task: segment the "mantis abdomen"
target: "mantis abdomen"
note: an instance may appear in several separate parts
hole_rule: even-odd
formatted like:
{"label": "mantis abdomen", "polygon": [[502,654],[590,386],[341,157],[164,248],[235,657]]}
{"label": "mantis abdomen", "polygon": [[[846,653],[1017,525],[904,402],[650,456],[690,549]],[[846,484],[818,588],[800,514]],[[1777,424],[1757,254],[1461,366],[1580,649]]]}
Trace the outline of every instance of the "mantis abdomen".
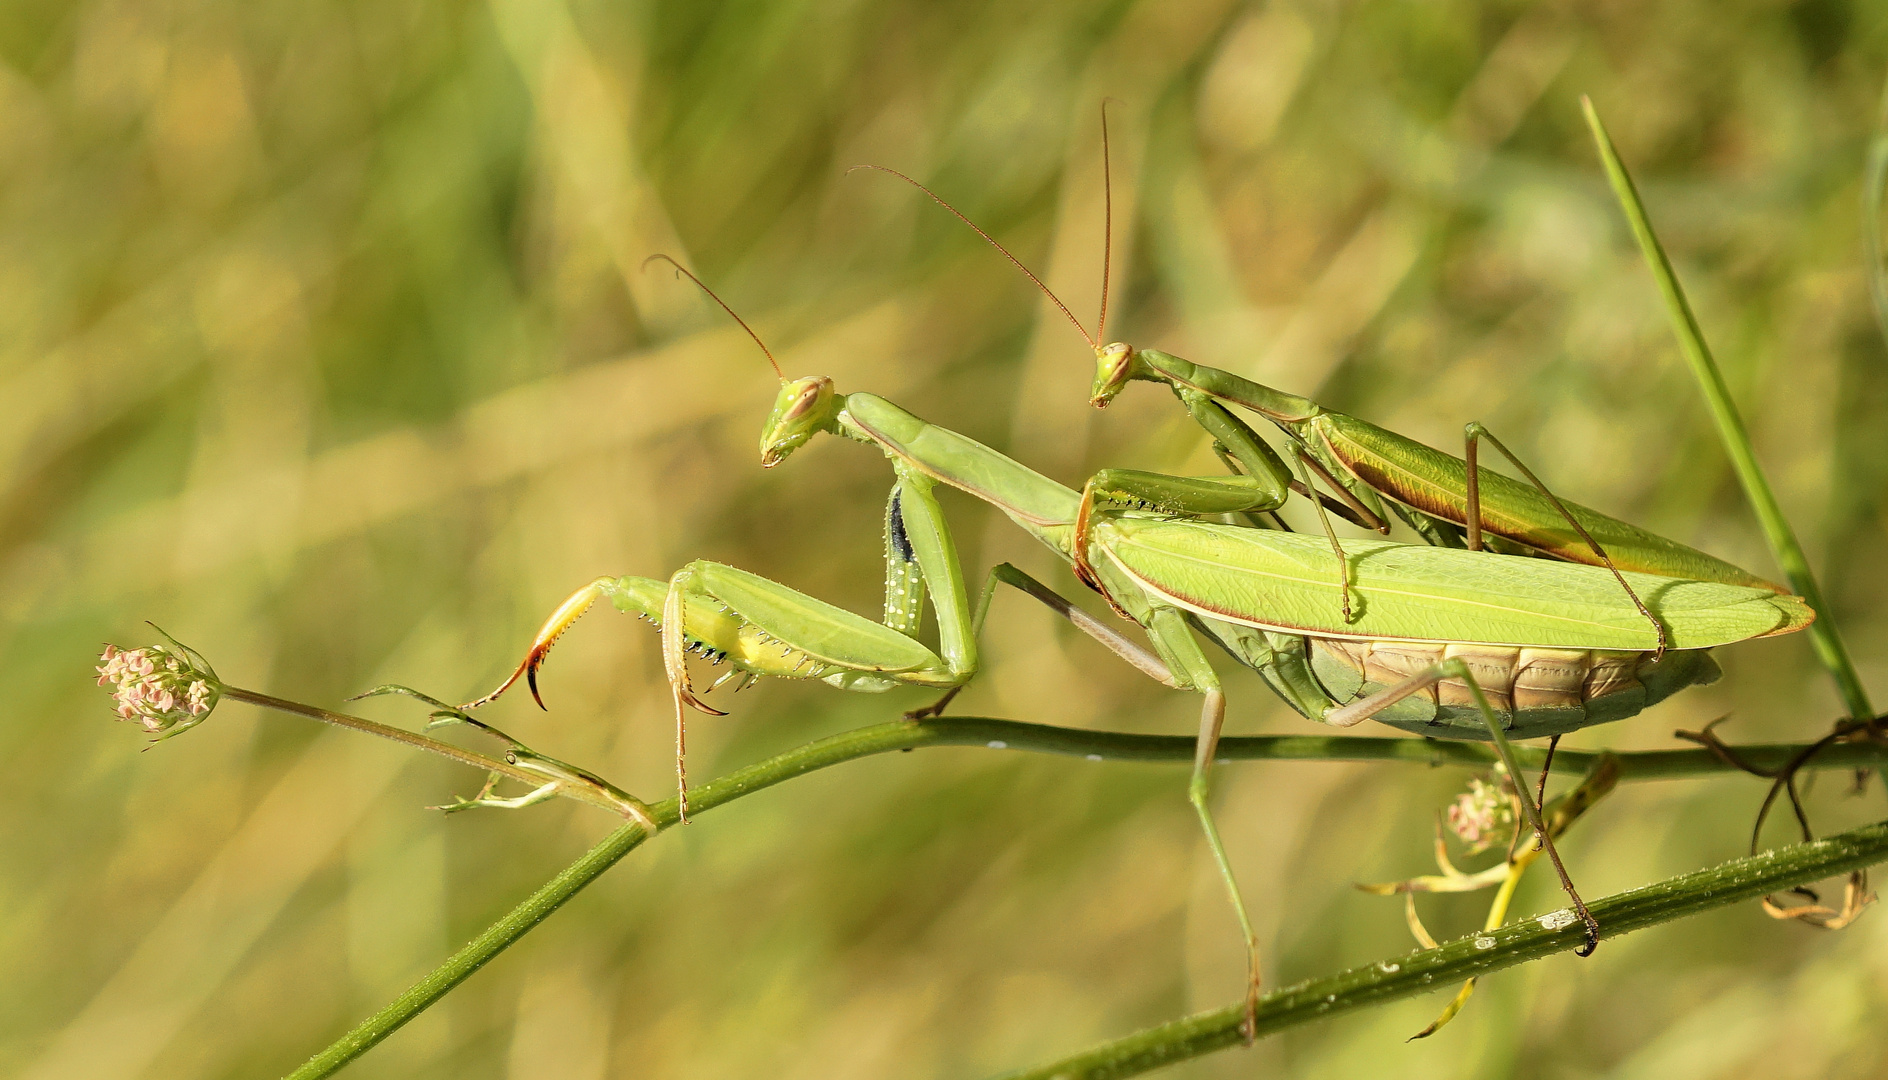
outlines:
{"label": "mantis abdomen", "polygon": [[[1464,643],[1311,638],[1310,660],[1313,673],[1337,701],[1346,701],[1400,682],[1452,659],[1461,661],[1489,699],[1489,704],[1506,719],[1510,737],[1526,738],[1557,734],[1633,715],[1687,686],[1714,682],[1721,672],[1705,650],[1672,651],[1660,656],[1641,651],[1579,650]],[[1466,681],[1449,676],[1378,713],[1372,718],[1419,734],[1455,738],[1487,738],[1485,726]]]}

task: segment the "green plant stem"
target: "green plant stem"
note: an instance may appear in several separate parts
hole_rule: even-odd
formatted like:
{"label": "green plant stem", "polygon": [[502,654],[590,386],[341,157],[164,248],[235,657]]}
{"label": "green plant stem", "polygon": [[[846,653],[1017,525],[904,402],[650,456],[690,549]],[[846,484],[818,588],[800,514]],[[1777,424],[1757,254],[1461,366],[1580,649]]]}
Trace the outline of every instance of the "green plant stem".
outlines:
{"label": "green plant stem", "polygon": [[[379,737],[526,783],[535,788],[544,785],[549,778],[546,774],[407,730],[238,687],[224,685],[222,689],[223,698],[315,719],[328,724]],[[573,778],[574,782],[560,782],[558,794],[608,810],[619,816],[633,816],[618,796],[613,796],[602,786],[583,783],[580,778]]]}
{"label": "green plant stem", "polygon": [[[1138,735],[1082,730],[990,718],[951,717],[874,725],[815,741],[690,790],[692,816],[820,768],[878,754],[936,746],[972,746],[1122,760],[1191,763],[1196,741],[1190,737]],[[640,825],[632,823],[619,828],[390,1003],[290,1074],[288,1080],[313,1080],[330,1075],[398,1029],[516,941],[649,837]],[[1486,767],[1496,760],[1493,749],[1481,744],[1420,739],[1335,736],[1262,736],[1223,738],[1219,752],[1224,760],[1396,761],[1414,764]],[[1618,753],[1622,779],[1647,780],[1717,774],[1738,771],[1706,749]],[[1837,743],[1813,759],[1810,768],[1876,766],[1888,760],[1888,748],[1866,743]],[[1740,757],[1754,765],[1773,768],[1792,759],[1803,746],[1778,744],[1733,747]],[[1554,771],[1585,772],[1599,754],[1561,750],[1553,760]],[[662,830],[678,820],[676,799],[647,808]],[[1515,748],[1517,759],[1526,767],[1538,768],[1545,756],[1543,749]],[[270,706],[306,713],[312,708],[269,698]],[[350,727],[371,723],[348,717]],[[1438,974],[1433,979],[1452,979],[1459,976]]]}
{"label": "green plant stem", "polygon": [[[1105,760],[1191,762],[1196,742],[1191,736],[1137,735],[1063,728],[990,718],[960,717],[920,722],[897,749],[921,746],[970,746],[1001,742],[1004,749],[1099,757]],[[1226,737],[1219,742],[1218,760],[1390,761],[1433,766],[1451,765],[1485,769],[1501,759],[1489,743],[1415,738],[1310,735]],[[1740,771],[1705,748],[1612,752],[1620,763],[1622,780],[1674,779]],[[1804,766],[1817,769],[1866,767],[1888,763],[1888,747],[1862,742],[1842,742],[1826,747]],[[1740,744],[1731,747],[1738,757],[1754,767],[1772,769],[1785,765],[1809,744]],[[1559,749],[1553,757],[1552,772],[1585,774],[1604,752]],[[1515,756],[1524,769],[1538,769],[1546,760],[1545,748],[1514,746]]]}
{"label": "green plant stem", "polygon": [[1805,554],[1763,474],[1747,432],[1676,275],[1651,226],[1640,197],[1590,99],[1582,97],[1582,105],[1613,190],[1623,208],[1640,249],[1657,282],[1682,350],[1700,387],[1730,459],[1775,556],[1793,590],[1804,598],[1819,617],[1808,629],[1818,657],[1831,674],[1852,720],[1875,716],[1864,687],[1821,594]]}
{"label": "green plant stem", "polygon": [[[1555,953],[1571,950],[1584,941],[1580,922],[1566,911],[1470,935],[1443,945],[1282,988],[1262,998],[1256,1016],[1260,1036],[1367,1006],[1409,997]],[[1605,939],[1888,861],[1888,821],[1826,838],[1736,860],[1598,900],[1590,905]],[[1239,1044],[1244,1002],[1149,1029],[1053,1063],[1004,1075],[1003,1080],[1104,1080],[1129,1076]]]}

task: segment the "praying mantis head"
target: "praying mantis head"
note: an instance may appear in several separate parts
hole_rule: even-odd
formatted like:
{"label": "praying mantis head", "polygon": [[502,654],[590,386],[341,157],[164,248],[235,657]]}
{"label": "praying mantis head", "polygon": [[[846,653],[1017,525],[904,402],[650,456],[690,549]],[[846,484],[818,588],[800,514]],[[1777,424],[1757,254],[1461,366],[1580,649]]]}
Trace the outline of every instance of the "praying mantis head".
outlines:
{"label": "praying mantis head", "polygon": [[1117,342],[1095,348],[1097,370],[1091,393],[1091,405],[1104,409],[1128,382],[1137,377],[1136,369],[1142,366],[1137,351],[1128,343]]}
{"label": "praying mantis head", "polygon": [[772,468],[822,430],[836,431],[844,399],[834,391],[832,378],[824,376],[811,376],[788,380],[764,342],[750,326],[696,276],[667,255],[657,254],[645,259],[644,266],[656,261],[667,262],[679,275],[685,275],[741,326],[762,350],[781,382],[781,388],[762,434],[760,446],[762,467]]}
{"label": "praying mantis head", "polygon": [[760,446],[762,467],[773,467],[822,430],[837,430],[837,418],[844,399],[835,393],[832,379],[825,376],[809,376],[791,380],[783,380],[779,394],[763,430]]}

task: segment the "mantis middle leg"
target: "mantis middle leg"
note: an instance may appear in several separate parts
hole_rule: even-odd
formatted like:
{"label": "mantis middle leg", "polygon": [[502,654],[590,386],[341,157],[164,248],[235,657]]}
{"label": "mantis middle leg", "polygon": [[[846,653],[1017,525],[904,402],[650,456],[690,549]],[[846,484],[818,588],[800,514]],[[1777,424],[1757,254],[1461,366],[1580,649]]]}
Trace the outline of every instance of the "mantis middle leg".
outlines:
{"label": "mantis middle leg", "polygon": [[1193,766],[1187,795],[1200,823],[1237,916],[1246,945],[1248,964],[1246,1016],[1241,1030],[1249,1042],[1255,1036],[1257,1003],[1262,982],[1259,941],[1210,807],[1211,773],[1225,716],[1225,696],[1217,677],[1180,610],[1162,605],[1153,609],[1146,627],[1153,642],[1166,659],[1183,688],[1198,690],[1203,698]]}
{"label": "mantis middle leg", "polygon": [[1225,698],[1219,680],[1197,643],[1183,613],[1166,605],[1154,607],[1143,624],[1155,649],[1150,651],[1136,644],[1019,569],[1006,563],[993,568],[990,583],[1000,580],[1036,598],[1148,676],[1172,688],[1194,690],[1202,694],[1202,708],[1188,798],[1195,811],[1236,914],[1245,941],[1248,964],[1245,1033],[1249,1040],[1254,1032],[1259,991],[1262,984],[1259,941],[1209,804],[1210,780],[1225,713]]}

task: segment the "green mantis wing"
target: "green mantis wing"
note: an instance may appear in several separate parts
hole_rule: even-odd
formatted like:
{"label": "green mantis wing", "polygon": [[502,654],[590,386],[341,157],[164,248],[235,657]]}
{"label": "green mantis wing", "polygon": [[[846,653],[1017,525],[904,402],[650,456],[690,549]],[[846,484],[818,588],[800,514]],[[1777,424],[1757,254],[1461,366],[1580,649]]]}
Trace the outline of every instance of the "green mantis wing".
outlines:
{"label": "green mantis wing", "polygon": [[[1409,522],[1428,537],[1426,518],[1465,527],[1468,521],[1468,466],[1464,460],[1355,417],[1329,410],[1306,398],[1281,392],[1224,370],[1197,364],[1164,352],[1115,344],[1102,352],[1092,401],[1104,405],[1130,379],[1167,383],[1201,424],[1225,442],[1219,428],[1225,420],[1204,407],[1211,402],[1234,403],[1271,419],[1374,512],[1376,496],[1385,497],[1419,514]],[[1672,578],[1729,583],[1785,592],[1783,588],[1733,564],[1592,509],[1561,500],[1617,567]],[[1552,500],[1532,486],[1485,468],[1478,469],[1480,522],[1486,533],[1564,560],[1600,566],[1604,561],[1565,520]],[[1269,450],[1256,457],[1232,448],[1248,473],[1264,472]]]}
{"label": "green mantis wing", "polygon": [[[1655,634],[1609,572],[1597,567],[1365,540],[1343,541],[1354,584],[1354,618],[1346,624],[1338,614],[1339,575],[1334,552],[1325,538],[1204,523],[1123,516],[1097,523],[1095,544],[1139,585],[1179,606],[1211,618],[1321,637],[1465,642],[1565,648],[1651,651],[1658,646]],[[1801,629],[1815,617],[1801,599],[1756,588],[1628,573],[1625,577],[1665,626],[1671,649],[1697,649]]]}
{"label": "green mantis wing", "polygon": [[[1374,490],[1423,513],[1460,525],[1466,524],[1466,463],[1461,459],[1352,417],[1326,411],[1305,424],[1319,440],[1312,445]],[[1668,577],[1744,585],[1781,592],[1781,587],[1723,560],[1573,502],[1561,501],[1619,567]],[[1482,526],[1488,532],[1564,560],[1595,565],[1599,560],[1585,540],[1566,524],[1551,501],[1530,485],[1484,468],[1480,470]]]}

